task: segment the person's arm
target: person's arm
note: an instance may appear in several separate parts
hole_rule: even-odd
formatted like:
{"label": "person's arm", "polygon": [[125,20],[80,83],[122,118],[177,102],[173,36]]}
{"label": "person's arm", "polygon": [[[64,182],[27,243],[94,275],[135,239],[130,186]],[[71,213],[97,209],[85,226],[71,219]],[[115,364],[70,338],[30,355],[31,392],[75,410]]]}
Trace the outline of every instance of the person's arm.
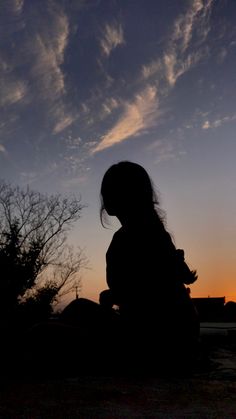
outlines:
{"label": "person's arm", "polygon": [[197,271],[195,270],[190,270],[190,269],[185,261],[184,252],[184,250],[182,249],[177,249],[176,252],[176,266],[178,274],[180,277],[181,281],[185,284],[189,285],[195,282],[198,278]]}
{"label": "person's arm", "polygon": [[112,308],[114,304],[114,303],[111,290],[109,289],[105,289],[107,290],[102,291],[99,296],[99,302],[103,307],[108,308]]}
{"label": "person's arm", "polygon": [[111,243],[106,254],[106,278],[107,284],[109,288],[105,290],[100,293],[99,300],[100,304],[105,307],[110,308],[114,305],[119,305],[119,281],[120,277],[119,266],[120,264],[118,263],[119,259],[119,237],[117,237],[117,233],[115,233]]}
{"label": "person's arm", "polygon": [[195,282],[198,278],[197,271],[195,270],[191,270],[185,260],[185,255],[183,249],[177,249],[173,243],[170,235],[166,232],[165,236],[166,250],[167,260],[169,257],[170,263],[169,267],[170,271],[170,277],[172,276],[173,279],[177,280],[178,283],[189,285]]}

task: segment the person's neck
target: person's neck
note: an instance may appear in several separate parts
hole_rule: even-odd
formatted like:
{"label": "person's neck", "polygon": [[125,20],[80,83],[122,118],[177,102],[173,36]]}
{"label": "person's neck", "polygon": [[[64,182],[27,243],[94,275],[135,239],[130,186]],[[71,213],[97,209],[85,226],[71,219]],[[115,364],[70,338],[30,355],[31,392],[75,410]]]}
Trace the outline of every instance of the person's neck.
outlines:
{"label": "person's neck", "polygon": [[153,219],[153,217],[154,213],[140,212],[133,214],[134,213],[129,214],[121,214],[117,215],[117,217],[119,220],[123,228],[131,228],[137,226],[141,227],[140,226],[149,224]]}

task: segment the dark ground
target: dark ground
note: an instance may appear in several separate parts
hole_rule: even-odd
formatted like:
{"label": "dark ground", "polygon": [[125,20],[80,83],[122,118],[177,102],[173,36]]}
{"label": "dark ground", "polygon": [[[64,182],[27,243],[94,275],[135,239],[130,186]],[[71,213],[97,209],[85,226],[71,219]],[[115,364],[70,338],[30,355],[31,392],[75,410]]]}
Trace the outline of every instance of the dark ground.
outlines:
{"label": "dark ground", "polygon": [[[216,419],[236,419],[236,344],[227,342],[209,342],[205,345],[209,352],[211,361],[210,365],[199,369],[190,377],[151,377],[132,377],[88,376],[68,378],[48,379],[25,379],[9,378],[0,380],[0,419],[39,419],[106,418],[110,419],[123,418],[176,418],[183,419],[187,418]],[[81,364],[84,360],[78,360]]]}

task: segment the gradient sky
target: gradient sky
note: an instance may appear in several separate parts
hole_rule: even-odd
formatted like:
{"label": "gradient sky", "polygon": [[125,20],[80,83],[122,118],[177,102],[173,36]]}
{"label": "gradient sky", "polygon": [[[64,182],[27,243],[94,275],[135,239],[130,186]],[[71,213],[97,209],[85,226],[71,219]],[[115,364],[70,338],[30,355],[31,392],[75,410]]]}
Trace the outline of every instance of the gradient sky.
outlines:
{"label": "gradient sky", "polygon": [[199,279],[191,288],[193,296],[226,296],[228,300],[236,300],[236,272],[235,253],[236,231],[236,53],[236,0],[2,0],[0,11],[0,178],[22,185],[28,184],[41,192],[80,193],[83,201],[87,206],[69,239],[84,248],[90,261],[90,269],[84,272],[82,295],[96,300],[100,291],[105,288],[105,252],[118,224],[112,221],[110,229],[103,229],[99,220],[99,189],[103,174],[110,165],[124,159],[140,163],[147,169],[158,189],[162,208],[166,211],[168,229],[173,236],[177,247],[185,249],[186,259],[191,267],[198,269]]}

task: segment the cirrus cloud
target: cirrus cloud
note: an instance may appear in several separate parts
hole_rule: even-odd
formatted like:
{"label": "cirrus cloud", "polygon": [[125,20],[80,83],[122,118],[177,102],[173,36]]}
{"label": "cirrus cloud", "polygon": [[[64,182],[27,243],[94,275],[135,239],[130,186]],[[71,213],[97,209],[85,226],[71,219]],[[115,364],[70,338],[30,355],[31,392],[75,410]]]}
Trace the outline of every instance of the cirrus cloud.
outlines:
{"label": "cirrus cloud", "polygon": [[217,128],[221,126],[226,123],[229,123],[235,120],[236,120],[236,114],[234,114],[234,115],[222,117],[210,122],[211,121],[207,120],[202,124],[202,129],[208,129]]}
{"label": "cirrus cloud", "polygon": [[[143,80],[147,80],[154,77],[157,83],[162,79],[166,80],[170,88],[174,87],[178,79],[195,65],[208,54],[208,48],[200,48],[206,38],[210,28],[207,18],[212,6],[212,0],[194,0],[186,12],[182,14],[175,20],[169,42],[162,56],[152,60],[149,64],[144,64],[141,71]],[[197,37],[197,45],[195,50],[194,48],[193,36],[195,33]],[[191,42],[193,43],[191,52],[188,52]]]}
{"label": "cirrus cloud", "polygon": [[106,56],[109,56],[112,51],[113,50],[118,46],[124,43],[124,38],[123,29],[121,24],[117,22],[116,22],[112,24],[107,24],[105,27],[102,38],[100,41],[101,48],[103,52]]}
{"label": "cirrus cloud", "polygon": [[133,102],[128,102],[124,103],[124,111],[122,115],[118,121],[108,132],[96,146],[92,149],[92,153],[96,153],[114,145],[120,143],[124,141],[132,136],[136,136],[142,133],[146,129],[150,128],[153,124],[158,112],[158,104],[157,91],[156,87],[152,86],[148,86],[140,93],[136,95]]}
{"label": "cirrus cloud", "polygon": [[0,152],[5,153],[6,151],[5,147],[1,144],[0,145]]}
{"label": "cirrus cloud", "polygon": [[27,92],[27,88],[25,83],[23,81],[14,79],[8,77],[4,77],[4,79],[0,80],[1,91],[0,102],[0,106],[6,106],[14,104],[21,101],[25,96]]}

